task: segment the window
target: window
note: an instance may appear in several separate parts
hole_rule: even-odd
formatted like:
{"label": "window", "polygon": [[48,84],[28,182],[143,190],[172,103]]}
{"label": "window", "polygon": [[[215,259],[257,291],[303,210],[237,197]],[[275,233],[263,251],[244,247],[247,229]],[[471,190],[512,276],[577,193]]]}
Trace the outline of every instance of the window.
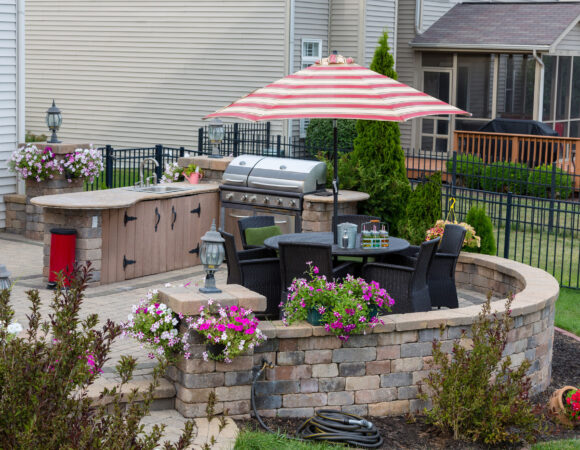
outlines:
{"label": "window", "polygon": [[535,77],[535,61],[532,55],[510,54],[500,54],[499,59],[497,90],[497,105],[496,116],[501,117],[520,119],[532,119],[533,115],[533,101]]}
{"label": "window", "polygon": [[[302,39],[301,54],[301,69],[304,69],[310,66],[322,58],[322,41],[315,39]],[[306,130],[308,126],[309,119],[300,119],[300,138],[306,138]]]}

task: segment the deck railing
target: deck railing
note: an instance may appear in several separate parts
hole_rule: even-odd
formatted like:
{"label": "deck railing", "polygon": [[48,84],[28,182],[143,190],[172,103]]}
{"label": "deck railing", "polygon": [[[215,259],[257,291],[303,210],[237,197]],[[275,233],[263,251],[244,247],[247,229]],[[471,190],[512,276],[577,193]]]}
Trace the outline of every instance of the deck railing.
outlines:
{"label": "deck railing", "polygon": [[491,163],[501,161],[526,164],[530,167],[554,164],[560,169],[575,176],[576,188],[580,188],[580,165],[576,159],[580,151],[580,138],[574,138],[496,133],[468,131],[454,131],[454,149],[457,153],[475,155],[483,159],[483,163]]}

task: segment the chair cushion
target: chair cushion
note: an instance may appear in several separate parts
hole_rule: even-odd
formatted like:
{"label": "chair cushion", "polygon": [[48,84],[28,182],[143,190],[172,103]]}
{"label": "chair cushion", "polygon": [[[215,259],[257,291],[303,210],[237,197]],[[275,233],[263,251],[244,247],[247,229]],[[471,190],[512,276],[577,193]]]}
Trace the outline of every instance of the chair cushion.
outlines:
{"label": "chair cushion", "polygon": [[270,237],[280,235],[281,233],[280,227],[276,225],[271,226],[256,228],[246,228],[245,233],[246,242],[248,246],[263,246],[264,240]]}

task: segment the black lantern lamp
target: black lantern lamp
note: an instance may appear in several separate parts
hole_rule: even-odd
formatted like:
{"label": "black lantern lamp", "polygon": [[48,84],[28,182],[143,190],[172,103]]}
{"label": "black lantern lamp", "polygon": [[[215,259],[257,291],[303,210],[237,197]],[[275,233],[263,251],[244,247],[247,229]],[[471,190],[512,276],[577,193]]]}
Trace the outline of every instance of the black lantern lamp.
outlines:
{"label": "black lantern lamp", "polygon": [[212,147],[212,154],[208,157],[215,158],[223,158],[219,153],[219,146],[223,140],[225,131],[223,123],[220,119],[214,118],[208,127],[208,133]]}
{"label": "black lantern lamp", "polygon": [[214,275],[224,260],[225,254],[224,243],[225,241],[216,229],[215,223],[215,219],[214,219],[210,230],[201,238],[202,242],[200,250],[200,258],[207,275],[206,275],[204,287],[200,288],[199,291],[203,293],[222,293],[220,289],[216,288],[216,284]]}
{"label": "black lantern lamp", "polygon": [[11,287],[10,274],[5,266],[0,264],[0,291],[6,289],[10,289]]}
{"label": "black lantern lamp", "polygon": [[52,106],[47,110],[46,117],[46,123],[50,131],[52,131],[52,135],[48,143],[59,143],[62,142],[58,140],[56,133],[59,129],[62,123],[62,117],[60,109],[56,105],[53,99]]}

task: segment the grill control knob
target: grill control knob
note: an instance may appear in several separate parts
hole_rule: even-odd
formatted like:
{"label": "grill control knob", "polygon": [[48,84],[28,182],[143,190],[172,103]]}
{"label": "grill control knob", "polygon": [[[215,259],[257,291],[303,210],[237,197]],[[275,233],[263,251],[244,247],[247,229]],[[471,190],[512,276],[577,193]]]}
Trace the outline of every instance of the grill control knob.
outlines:
{"label": "grill control knob", "polygon": [[264,197],[263,202],[264,204],[268,204],[270,200],[269,197]]}
{"label": "grill control knob", "polygon": [[257,198],[257,196],[255,195],[251,197],[250,198],[250,202],[256,202]]}
{"label": "grill control knob", "polygon": [[241,201],[246,201],[248,197],[248,196],[244,194],[243,196],[242,194]]}
{"label": "grill control knob", "polygon": [[228,201],[233,199],[234,195],[232,193],[228,193],[227,195],[226,193],[225,199]]}
{"label": "grill control knob", "polygon": [[277,205],[281,205],[283,204],[283,200],[282,198],[278,198],[277,203],[279,204]]}
{"label": "grill control knob", "polygon": [[296,205],[296,201],[295,200],[291,200],[290,202],[290,206],[293,207],[297,206]]}

